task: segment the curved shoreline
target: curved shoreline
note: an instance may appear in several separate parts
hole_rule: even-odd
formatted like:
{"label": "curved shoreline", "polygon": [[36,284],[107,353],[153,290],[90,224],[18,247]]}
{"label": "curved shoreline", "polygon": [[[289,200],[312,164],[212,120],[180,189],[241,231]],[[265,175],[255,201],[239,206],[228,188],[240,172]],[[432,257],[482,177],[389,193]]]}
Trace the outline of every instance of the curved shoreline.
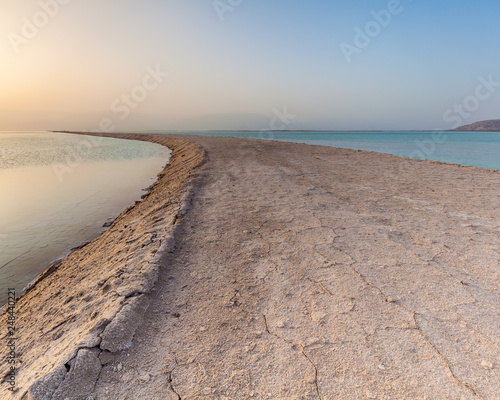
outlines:
{"label": "curved shoreline", "polygon": [[[92,251],[92,243],[77,251],[73,261],[89,269],[71,268],[65,276],[56,271],[38,285],[23,311],[30,320],[20,332],[24,353],[36,362],[19,371],[32,379],[30,399],[185,398],[252,398],[271,393],[277,398],[438,398],[491,399],[499,387],[494,379],[499,350],[495,343],[498,288],[499,175],[483,169],[409,159],[379,153],[261,140],[186,136],[140,135],[141,140],[166,140],[178,143],[177,167],[168,171],[172,179],[165,181],[161,176],[157,189],[166,194],[155,199],[153,208],[140,213],[141,203],[123,213],[124,224],[117,226],[116,240]],[[152,227],[166,230],[166,242],[155,236]],[[70,289],[49,290],[68,281]],[[181,155],[188,147],[196,160]]]}
{"label": "curved shoreline", "polygon": [[[16,167],[1,170],[0,186],[4,185],[4,194],[12,192],[10,196],[4,197],[0,230],[5,234],[0,240],[0,286],[16,287],[20,297],[48,267],[65,259],[76,249],[100,236],[123,210],[142,198],[168,163],[171,151],[160,144],[54,133],[24,134],[20,132],[9,136],[15,143],[34,140],[31,145],[22,145],[26,150],[18,164],[8,157],[3,164]],[[50,144],[51,148],[60,149],[49,164],[45,166],[43,156],[36,157],[34,153]],[[0,314],[4,309],[7,298],[3,291],[0,295]]]}
{"label": "curved shoreline", "polygon": [[[468,168],[478,168],[483,170],[496,171],[500,172],[500,166],[494,168],[469,164],[461,164],[457,162],[447,161],[441,161],[430,158],[413,158],[406,155],[401,155],[388,152],[351,147],[345,147],[332,144],[323,144],[319,139],[317,143],[315,140],[293,141],[295,140],[290,138],[282,139],[275,138],[271,139],[262,137],[257,135],[258,131],[242,131],[255,134],[255,136],[250,136],[246,137],[240,136],[211,135],[207,133],[212,131],[182,131],[182,133],[178,133],[175,131],[157,131],[163,134],[174,135],[178,137],[186,136],[199,137],[215,137],[241,139],[262,140],[276,142],[302,144],[306,144],[312,146],[319,146],[333,148],[379,154],[383,154],[401,158],[427,162],[436,162],[442,164],[453,165]],[[414,132],[419,133],[425,133],[425,131],[378,131],[381,132],[389,132],[406,134]],[[377,131],[352,131],[352,133],[364,133],[377,133]],[[223,132],[227,133],[234,132],[236,133],[241,131],[215,131],[213,132]],[[288,131],[291,133],[300,133],[305,131]],[[286,131],[269,131],[274,133],[285,132],[289,132],[285,130]],[[324,131],[324,133],[335,133],[335,131]],[[431,133],[434,131],[427,131],[427,133]],[[319,131],[309,131],[320,133]],[[442,131],[445,132],[454,132],[452,131]],[[421,156],[425,156],[423,152]]]}
{"label": "curved shoreline", "polygon": [[[159,267],[159,255],[173,247],[173,234],[175,223],[185,213],[191,190],[190,183],[205,161],[204,151],[192,142],[156,135],[99,134],[94,135],[153,142],[168,147],[172,150],[170,163],[158,175],[158,179],[141,201],[123,211],[105,233],[74,251],[59,263],[53,263],[35,279],[33,283],[18,299],[15,309],[18,339],[16,350],[17,369],[15,398],[43,399],[68,397],[68,393],[83,385],[91,385],[101,367],[99,356],[111,352],[117,352],[128,346],[140,322],[139,316],[148,308],[148,295],[157,279]],[[7,360],[7,346],[2,346],[0,357]],[[67,366],[81,363],[82,367],[68,372]],[[2,368],[2,376],[6,376],[9,367],[6,363]],[[6,308],[1,314],[2,321],[7,319]],[[7,340],[7,336],[2,334],[2,340]],[[79,383],[75,386],[75,374]],[[80,133],[88,136],[93,133]]]}

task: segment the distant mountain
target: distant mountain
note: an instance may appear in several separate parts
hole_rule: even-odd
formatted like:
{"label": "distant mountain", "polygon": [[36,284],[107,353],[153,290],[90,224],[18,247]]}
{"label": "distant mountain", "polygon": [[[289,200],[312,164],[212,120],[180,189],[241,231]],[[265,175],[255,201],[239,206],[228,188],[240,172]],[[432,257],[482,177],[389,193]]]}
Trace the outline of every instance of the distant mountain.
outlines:
{"label": "distant mountain", "polygon": [[500,132],[500,119],[496,120],[488,120],[484,121],[476,122],[472,124],[461,126],[455,129],[455,131],[487,131]]}

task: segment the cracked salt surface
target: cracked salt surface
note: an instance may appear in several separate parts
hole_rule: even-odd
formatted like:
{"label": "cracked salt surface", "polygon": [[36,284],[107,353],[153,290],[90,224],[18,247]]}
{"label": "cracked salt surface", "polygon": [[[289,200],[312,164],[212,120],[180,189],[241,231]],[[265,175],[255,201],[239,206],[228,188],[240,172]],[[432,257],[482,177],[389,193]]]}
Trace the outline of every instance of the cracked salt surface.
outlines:
{"label": "cracked salt surface", "polygon": [[[500,328],[498,324],[500,239],[494,227],[485,226],[483,235],[462,226],[463,219],[446,214],[458,210],[469,215],[480,215],[489,220],[499,220],[497,203],[500,174],[338,149],[283,143],[215,138],[193,138],[208,151],[209,159],[198,181],[190,209],[175,231],[175,247],[163,256],[155,295],[129,349],[114,354],[112,363],[103,366],[93,393],[97,398],[210,399],[263,398],[286,399],[415,399],[496,399],[499,392],[498,368]],[[442,212],[420,209],[404,199],[423,198]],[[460,174],[471,191],[466,193],[454,186],[453,176]],[[117,363],[122,363],[123,371],[112,370]],[[141,376],[149,375],[148,383],[141,383]],[[372,189],[354,190],[352,184]]]}
{"label": "cracked salt surface", "polygon": [[[368,155],[357,154],[359,169],[353,167],[352,152],[337,150],[335,155],[311,162],[306,147],[279,149],[279,155],[268,153],[268,144],[238,143],[217,139],[195,139],[208,148],[211,158],[206,175],[206,184],[197,189],[191,213],[184,223],[197,228],[181,231],[178,240],[184,244],[166,263],[176,270],[176,258],[189,259],[165,288],[167,304],[181,295],[189,305],[180,324],[169,318],[160,323],[167,329],[162,339],[170,344],[164,358],[176,360],[171,379],[180,398],[267,398],[286,399],[373,398],[494,399],[494,369],[486,369],[475,356],[480,353],[485,360],[498,353],[498,343],[486,338],[493,319],[478,310],[466,309],[478,303],[467,283],[474,281],[474,290],[489,290],[494,285],[484,286],[489,279],[498,282],[498,274],[477,266],[494,260],[498,253],[493,250],[499,238],[490,234],[472,247],[464,242],[475,233],[456,228],[461,220],[443,212],[457,207],[475,209],[474,201],[437,193],[428,201],[411,199],[428,196],[428,185],[441,186],[442,166],[400,160],[392,166]],[[498,182],[498,176],[477,171],[466,171],[472,181]],[[463,321],[465,326],[454,327],[456,342],[449,344],[445,327]],[[425,206],[419,210],[402,205],[401,201]],[[162,305],[158,304],[152,321],[161,316]],[[391,167],[390,182],[379,180]],[[499,300],[497,292],[489,301],[492,306]],[[352,188],[367,192],[367,196],[352,192]],[[464,344],[470,341],[478,345],[469,348]],[[364,171],[364,164],[370,164],[370,173]],[[402,175],[400,162],[408,169]],[[220,291],[221,301],[212,301]],[[492,184],[489,197],[497,192]],[[203,330],[190,328],[202,323]],[[178,292],[185,285],[190,285],[187,291]],[[145,388],[135,393],[151,393]],[[314,148],[316,153],[330,150]],[[427,176],[423,184],[419,175]]]}

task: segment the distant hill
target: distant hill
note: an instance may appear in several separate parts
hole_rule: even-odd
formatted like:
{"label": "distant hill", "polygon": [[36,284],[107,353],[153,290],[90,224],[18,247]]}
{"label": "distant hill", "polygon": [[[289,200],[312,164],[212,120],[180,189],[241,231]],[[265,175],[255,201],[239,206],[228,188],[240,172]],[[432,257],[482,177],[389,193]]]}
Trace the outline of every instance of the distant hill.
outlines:
{"label": "distant hill", "polygon": [[455,129],[455,131],[489,131],[500,132],[500,119],[496,120],[491,120],[476,122],[472,124],[461,126]]}

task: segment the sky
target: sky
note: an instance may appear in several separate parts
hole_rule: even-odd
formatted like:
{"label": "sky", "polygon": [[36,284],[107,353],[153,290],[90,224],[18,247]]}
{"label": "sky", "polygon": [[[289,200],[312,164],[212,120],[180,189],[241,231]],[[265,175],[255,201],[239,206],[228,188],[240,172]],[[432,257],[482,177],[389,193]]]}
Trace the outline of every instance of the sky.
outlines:
{"label": "sky", "polygon": [[76,129],[83,130],[298,129],[348,130],[375,129],[447,129],[480,120],[500,118],[500,53],[498,49],[500,3],[495,1],[433,0],[356,0],[335,1],[273,0],[1,0],[0,31],[0,130]]}

